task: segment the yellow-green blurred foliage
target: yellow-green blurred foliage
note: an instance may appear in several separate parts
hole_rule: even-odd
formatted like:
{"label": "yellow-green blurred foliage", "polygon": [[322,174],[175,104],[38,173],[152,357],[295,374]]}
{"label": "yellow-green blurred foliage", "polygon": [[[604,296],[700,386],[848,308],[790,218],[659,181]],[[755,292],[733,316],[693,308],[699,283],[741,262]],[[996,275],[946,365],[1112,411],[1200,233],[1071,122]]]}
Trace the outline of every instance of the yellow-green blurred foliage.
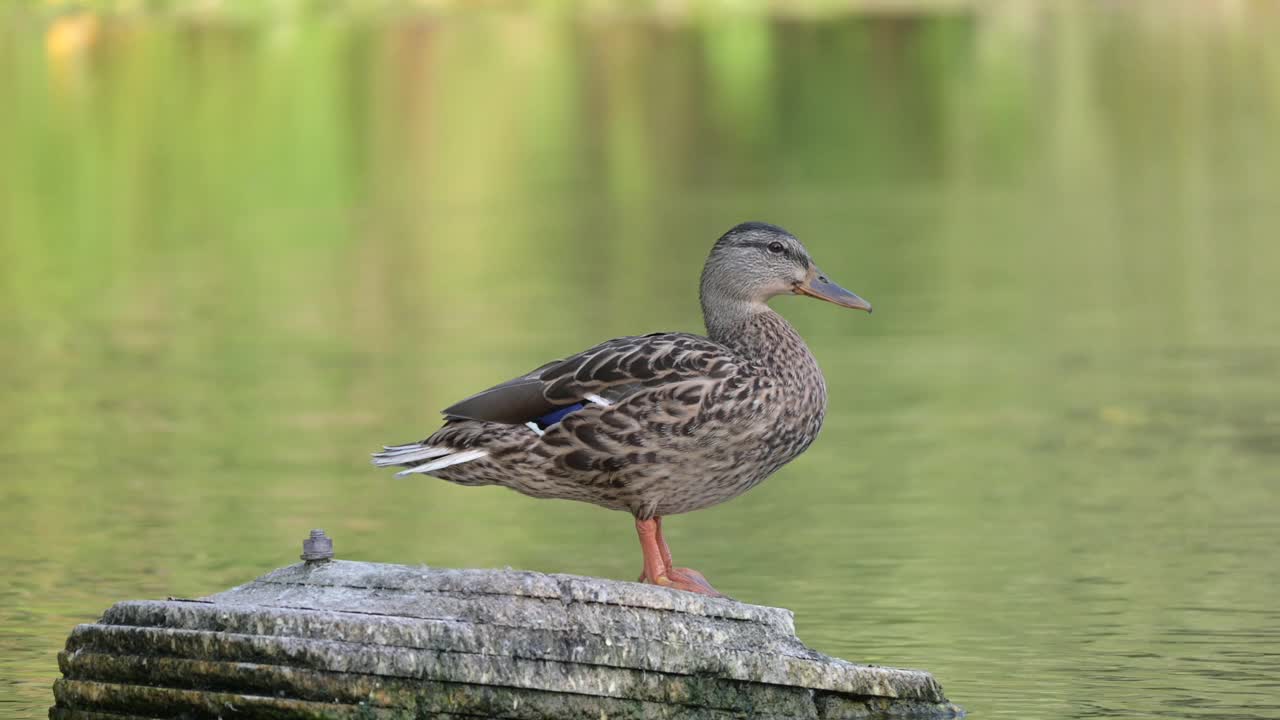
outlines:
{"label": "yellow-green blurred foliage", "polygon": [[848,658],[931,668],[959,702],[990,717],[1052,717],[1088,710],[1128,717],[1194,706],[1208,715],[1275,711],[1255,692],[1280,680],[1273,644],[1278,635],[1280,411],[1280,14],[1270,2],[921,3],[737,3],[485,3],[121,2],[11,5],[0,11],[0,561],[0,716],[42,713],[65,632],[117,599],[209,593],[292,561],[308,528],[325,526],[346,558],[635,576],[640,560],[627,518],[592,508],[373,472],[367,452],[432,432],[440,407],[486,385],[614,335],[699,327],[695,287],[703,256],[716,235],[742,219],[775,221],[795,231],[830,275],[876,304],[871,318],[796,300],[776,304],[807,335],[827,373],[832,403],[825,434],[808,454],[741,500],[668,523],[676,555],[740,599],[795,608],[803,638]]}

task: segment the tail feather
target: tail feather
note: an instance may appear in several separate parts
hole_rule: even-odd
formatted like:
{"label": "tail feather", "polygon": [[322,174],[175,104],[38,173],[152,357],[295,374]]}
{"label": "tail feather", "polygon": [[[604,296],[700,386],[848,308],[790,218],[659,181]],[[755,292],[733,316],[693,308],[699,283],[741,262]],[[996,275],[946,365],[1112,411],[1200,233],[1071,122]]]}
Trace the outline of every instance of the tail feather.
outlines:
{"label": "tail feather", "polygon": [[383,452],[373,453],[372,462],[375,466],[383,467],[403,465],[448,455],[456,451],[452,448],[432,446],[426,446],[420,443],[412,443],[407,445],[393,446],[384,446]]}
{"label": "tail feather", "polygon": [[474,460],[489,455],[488,449],[464,449],[439,445],[429,445],[419,442],[401,445],[385,446],[383,450],[372,454],[372,462],[376,467],[404,466],[408,468],[396,474],[402,476],[418,473],[431,473],[444,468]]}
{"label": "tail feather", "polygon": [[416,473],[429,473],[443,469],[450,466],[472,461],[489,455],[488,450],[480,449],[473,449],[459,452],[449,451],[449,454],[427,463],[398,472],[396,477],[400,477]]}

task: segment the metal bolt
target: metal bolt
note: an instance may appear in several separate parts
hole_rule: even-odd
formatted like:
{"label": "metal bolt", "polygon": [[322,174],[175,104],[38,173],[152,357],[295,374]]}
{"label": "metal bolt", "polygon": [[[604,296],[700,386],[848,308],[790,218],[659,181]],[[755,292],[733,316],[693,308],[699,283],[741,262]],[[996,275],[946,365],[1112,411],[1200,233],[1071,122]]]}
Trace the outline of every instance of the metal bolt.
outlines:
{"label": "metal bolt", "polygon": [[333,558],[333,542],[331,538],[327,537],[322,529],[313,529],[303,543],[303,552],[300,559],[309,562],[320,562],[327,561]]}

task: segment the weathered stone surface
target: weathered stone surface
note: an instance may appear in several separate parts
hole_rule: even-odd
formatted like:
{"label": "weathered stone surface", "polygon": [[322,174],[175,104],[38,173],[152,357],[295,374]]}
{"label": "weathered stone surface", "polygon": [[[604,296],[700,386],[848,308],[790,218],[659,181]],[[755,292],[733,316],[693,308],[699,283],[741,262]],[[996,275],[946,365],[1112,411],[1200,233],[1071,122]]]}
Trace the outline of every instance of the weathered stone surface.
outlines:
{"label": "weathered stone surface", "polygon": [[859,718],[889,715],[958,716],[929,673],[852,664],[814,652],[797,641],[791,612],[632,583],[515,571],[454,570],[338,561],[291,565],[242,586],[200,600],[130,601],[110,607],[99,623],[76,627],[59,659],[64,678],[56,683],[52,718],[189,717],[281,717],[732,718]]}

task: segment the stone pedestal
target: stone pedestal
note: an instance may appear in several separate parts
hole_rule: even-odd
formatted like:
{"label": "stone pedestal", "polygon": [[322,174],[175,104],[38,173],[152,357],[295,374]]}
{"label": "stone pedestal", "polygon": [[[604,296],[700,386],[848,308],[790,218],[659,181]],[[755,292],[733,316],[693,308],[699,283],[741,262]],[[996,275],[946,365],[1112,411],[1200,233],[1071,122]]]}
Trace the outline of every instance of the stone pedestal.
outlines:
{"label": "stone pedestal", "polygon": [[499,717],[504,718],[860,718],[880,715],[950,717],[962,714],[928,672],[857,665],[811,651],[795,637],[792,612],[627,582],[506,570],[455,570],[343,561],[296,563],[249,583],[200,600],[126,601],[111,607],[98,623],[75,627],[59,660],[64,677],[57,681],[51,719],[208,717],[335,718]]}

